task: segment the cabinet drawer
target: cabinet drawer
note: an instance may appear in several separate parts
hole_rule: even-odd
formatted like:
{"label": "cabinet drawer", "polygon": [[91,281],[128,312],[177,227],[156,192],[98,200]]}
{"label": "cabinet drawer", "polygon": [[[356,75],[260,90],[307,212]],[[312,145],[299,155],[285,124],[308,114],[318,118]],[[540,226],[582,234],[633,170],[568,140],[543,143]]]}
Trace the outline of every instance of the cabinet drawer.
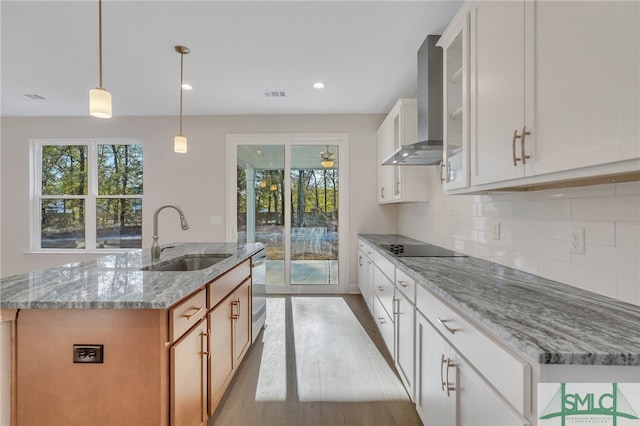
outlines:
{"label": "cabinet drawer", "polygon": [[227,272],[223,275],[217,278],[208,285],[209,302],[208,307],[210,309],[216,306],[221,301],[248,277],[250,276],[251,270],[250,259],[248,259]]}
{"label": "cabinet drawer", "polygon": [[402,271],[396,268],[396,277],[395,284],[396,282],[396,287],[401,293],[405,295],[408,300],[412,303],[415,303],[415,280],[407,275]]}
{"label": "cabinet drawer", "polygon": [[374,252],[374,262],[377,267],[386,275],[391,282],[394,282],[395,278],[395,266],[381,254],[377,252]]}
{"label": "cabinet drawer", "polygon": [[488,336],[488,331],[481,330],[479,325],[474,325],[423,287],[417,286],[416,304],[418,309],[458,352],[463,356],[523,415],[530,409],[525,391],[530,385],[530,366],[521,361]]}
{"label": "cabinet drawer", "polygon": [[359,249],[361,249],[364,253],[365,255],[371,259],[373,259],[373,250],[369,244],[361,240],[359,240]]}
{"label": "cabinet drawer", "polygon": [[393,283],[389,279],[389,278],[376,267],[374,267],[374,279],[373,283],[374,287],[374,293],[379,299],[382,305],[387,312],[389,316],[393,318],[394,308],[393,310],[394,287]]}
{"label": "cabinet drawer", "polygon": [[392,357],[395,360],[394,341],[394,324],[391,318],[383,307],[378,297],[374,297],[374,305],[373,310],[374,320]]}
{"label": "cabinet drawer", "polygon": [[201,319],[205,316],[207,311],[206,306],[206,291],[203,289],[198,291],[174,307],[169,310],[169,319],[170,341],[175,341]]}

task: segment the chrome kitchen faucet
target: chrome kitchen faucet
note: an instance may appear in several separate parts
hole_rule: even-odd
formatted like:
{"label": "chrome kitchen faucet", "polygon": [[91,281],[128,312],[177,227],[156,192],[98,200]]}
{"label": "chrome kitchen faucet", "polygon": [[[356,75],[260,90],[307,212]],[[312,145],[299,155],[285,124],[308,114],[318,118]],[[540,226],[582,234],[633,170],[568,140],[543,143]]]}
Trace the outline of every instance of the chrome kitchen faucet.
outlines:
{"label": "chrome kitchen faucet", "polygon": [[169,207],[174,209],[178,212],[180,217],[181,227],[184,230],[190,229],[188,223],[181,208],[175,205],[171,204],[166,204],[157,208],[154,213],[153,220],[153,238],[151,249],[151,260],[154,261],[159,259],[161,252],[160,247],[158,243],[159,236],[158,235],[158,215],[160,211],[164,209]]}

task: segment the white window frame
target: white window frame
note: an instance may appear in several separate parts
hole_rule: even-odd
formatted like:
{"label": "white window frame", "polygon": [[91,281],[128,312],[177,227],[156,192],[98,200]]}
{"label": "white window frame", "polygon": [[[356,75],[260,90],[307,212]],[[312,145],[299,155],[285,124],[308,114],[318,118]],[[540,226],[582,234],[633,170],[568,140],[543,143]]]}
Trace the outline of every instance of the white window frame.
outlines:
{"label": "white window frame", "polygon": [[[96,199],[113,198],[122,199],[120,198],[139,199],[144,204],[143,194],[135,195],[98,195],[97,145],[143,145],[142,141],[135,139],[108,138],[110,139],[34,139],[30,140],[30,251],[41,253],[98,253],[105,254],[139,250],[130,248],[119,248],[101,249],[97,248],[96,209]],[[42,196],[42,147],[50,145],[87,145],[88,151],[87,195],[80,195]],[[40,202],[43,197],[61,199],[85,199],[85,247],[76,249],[41,248],[41,213]],[[144,172],[143,174],[143,192],[144,190]]]}

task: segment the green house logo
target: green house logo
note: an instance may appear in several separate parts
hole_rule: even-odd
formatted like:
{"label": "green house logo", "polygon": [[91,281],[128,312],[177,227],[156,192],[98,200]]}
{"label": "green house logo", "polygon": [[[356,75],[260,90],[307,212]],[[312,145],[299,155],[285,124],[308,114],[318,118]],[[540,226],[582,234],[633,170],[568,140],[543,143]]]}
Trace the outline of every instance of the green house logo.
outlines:
{"label": "green house logo", "polygon": [[618,426],[618,419],[639,420],[638,415],[629,401],[615,383],[610,384],[611,388],[604,390],[600,389],[584,392],[585,386],[581,386],[579,391],[567,391],[567,383],[561,383],[559,387],[545,408],[541,411],[539,419],[544,420],[558,418],[561,422],[561,426],[565,426],[568,419],[573,424],[592,424],[597,420],[601,425],[606,418],[606,423]]}

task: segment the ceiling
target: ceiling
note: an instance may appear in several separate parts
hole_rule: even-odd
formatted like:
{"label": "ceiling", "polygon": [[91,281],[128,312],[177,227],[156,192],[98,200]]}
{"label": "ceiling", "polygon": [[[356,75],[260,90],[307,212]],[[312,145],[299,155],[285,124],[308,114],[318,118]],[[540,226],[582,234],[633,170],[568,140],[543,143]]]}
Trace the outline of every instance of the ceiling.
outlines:
{"label": "ceiling", "polygon": [[[127,1],[103,0],[103,60],[104,86],[113,95],[113,116],[142,116],[177,115],[179,110],[180,55],[173,49],[176,44],[186,45],[192,52],[184,57],[184,80],[193,86],[193,90],[184,93],[184,115],[375,113],[387,113],[398,98],[414,96],[416,91],[416,53],[427,34],[440,34],[461,5],[461,1],[201,1]],[[98,85],[98,2],[83,0],[56,1],[2,0],[0,4],[1,24],[1,96],[0,113],[4,116],[88,116],[88,91]],[[286,91],[286,97],[266,97],[264,91]],[[315,81],[325,82],[325,89],[318,90],[311,87]],[[45,100],[33,100],[24,95],[39,95]]]}

